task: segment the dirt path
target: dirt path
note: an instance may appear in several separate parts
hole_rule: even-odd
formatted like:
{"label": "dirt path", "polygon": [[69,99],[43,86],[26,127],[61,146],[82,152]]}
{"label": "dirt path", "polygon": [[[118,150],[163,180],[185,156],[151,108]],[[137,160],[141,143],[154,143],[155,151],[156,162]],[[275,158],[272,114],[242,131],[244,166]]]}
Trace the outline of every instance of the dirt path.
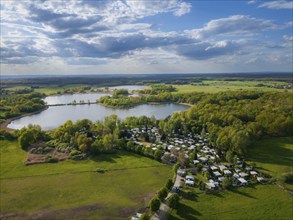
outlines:
{"label": "dirt path", "polygon": [[[162,202],[159,209],[151,218],[151,220],[162,220],[167,219],[167,217],[169,213],[169,209],[170,209],[166,203],[164,202]],[[166,200],[174,193],[175,193],[174,189],[175,187],[179,187],[180,185],[180,178],[182,178],[178,175],[177,174],[175,182],[171,191],[168,195],[166,199]]]}

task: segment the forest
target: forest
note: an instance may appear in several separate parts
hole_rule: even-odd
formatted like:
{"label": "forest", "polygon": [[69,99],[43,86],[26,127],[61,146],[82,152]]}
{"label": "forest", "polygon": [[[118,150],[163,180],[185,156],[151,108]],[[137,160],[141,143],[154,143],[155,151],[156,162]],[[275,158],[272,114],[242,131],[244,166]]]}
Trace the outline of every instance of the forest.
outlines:
{"label": "forest", "polygon": [[229,158],[233,158],[233,155],[240,155],[244,156],[253,141],[271,137],[292,136],[293,117],[292,106],[292,97],[286,93],[279,93],[257,92],[249,91],[251,92],[224,92],[213,94],[194,93],[186,94],[174,94],[166,92],[142,97],[133,97],[127,98],[119,96],[115,98],[100,98],[107,100],[116,100],[120,102],[133,100],[183,102],[193,104],[191,108],[186,111],[174,113],[172,117],[168,117],[161,120],[157,120],[153,117],[149,118],[142,116],[138,118],[134,117],[129,117],[124,120],[120,120],[116,115],[110,115],[103,120],[94,123],[86,119],[76,122],[68,121],[63,125],[52,131],[47,132],[41,131],[40,127],[36,126],[31,126],[15,132],[19,138],[20,145],[23,149],[27,149],[30,145],[39,141],[47,141],[48,147],[58,148],[62,151],[69,151],[72,158],[82,158],[86,155],[95,155],[101,153],[112,153],[119,149],[127,147],[125,129],[151,127],[155,126],[159,128],[159,133],[163,137],[171,133],[182,134],[208,132],[210,144],[229,155]]}

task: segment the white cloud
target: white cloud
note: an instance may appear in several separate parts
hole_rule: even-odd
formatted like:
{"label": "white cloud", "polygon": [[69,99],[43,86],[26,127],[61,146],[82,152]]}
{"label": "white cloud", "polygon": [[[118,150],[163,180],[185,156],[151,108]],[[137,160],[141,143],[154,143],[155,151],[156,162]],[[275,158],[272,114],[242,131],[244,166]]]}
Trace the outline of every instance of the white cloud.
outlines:
{"label": "white cloud", "polygon": [[231,36],[236,35],[250,35],[258,33],[262,31],[276,29],[280,27],[272,22],[273,21],[263,19],[259,19],[244,15],[234,15],[229,17],[209,21],[204,27],[199,29],[187,30],[186,33],[190,34],[193,38],[197,39],[201,39],[215,37],[215,35],[227,35]]}
{"label": "white cloud", "polygon": [[258,6],[261,8],[276,9],[293,9],[293,3],[292,1],[280,0],[279,1],[275,1],[265,2]]}

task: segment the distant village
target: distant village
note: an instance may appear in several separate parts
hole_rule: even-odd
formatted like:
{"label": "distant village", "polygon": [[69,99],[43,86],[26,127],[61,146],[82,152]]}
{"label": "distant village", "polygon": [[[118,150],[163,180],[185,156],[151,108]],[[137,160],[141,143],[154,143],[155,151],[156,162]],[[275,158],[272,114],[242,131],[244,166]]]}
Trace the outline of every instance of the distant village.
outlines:
{"label": "distant village", "polygon": [[[265,182],[266,180],[264,174],[256,171],[253,167],[249,166],[241,159],[237,157],[237,160],[235,164],[231,164],[227,162],[223,162],[221,158],[224,152],[219,152],[219,150],[214,148],[209,145],[209,134],[205,133],[203,138],[202,134],[193,135],[190,133],[184,136],[172,133],[167,135],[164,141],[159,133],[159,129],[155,127],[150,128],[135,128],[127,130],[128,135],[127,139],[134,142],[136,146],[140,146],[146,148],[151,148],[154,152],[159,149],[163,150],[162,162],[173,164],[177,162],[179,153],[184,151],[184,156],[194,165],[190,166],[182,167],[176,172],[180,176],[181,185],[195,186],[196,174],[203,174],[204,180],[198,180],[199,189],[212,192],[216,191],[222,187],[223,189],[223,183],[225,179],[229,179],[232,186],[244,186],[249,184]],[[147,135],[150,142],[144,142],[140,140]],[[195,159],[190,158],[191,153],[193,153],[196,152]]]}

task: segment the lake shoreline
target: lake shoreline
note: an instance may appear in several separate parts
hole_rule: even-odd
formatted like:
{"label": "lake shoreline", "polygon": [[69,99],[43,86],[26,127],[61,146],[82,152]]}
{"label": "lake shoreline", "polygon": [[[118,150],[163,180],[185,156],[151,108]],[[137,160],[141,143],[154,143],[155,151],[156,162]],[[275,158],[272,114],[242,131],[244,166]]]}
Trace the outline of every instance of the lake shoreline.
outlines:
{"label": "lake shoreline", "polygon": [[12,118],[7,119],[3,122],[0,125],[0,130],[4,130],[9,131],[17,130],[18,129],[13,129],[8,127],[9,124],[13,121],[19,119],[23,117],[29,116],[40,113],[43,111],[48,109],[50,107],[46,105],[45,107],[37,111],[23,114],[22,115],[16,116]]}

